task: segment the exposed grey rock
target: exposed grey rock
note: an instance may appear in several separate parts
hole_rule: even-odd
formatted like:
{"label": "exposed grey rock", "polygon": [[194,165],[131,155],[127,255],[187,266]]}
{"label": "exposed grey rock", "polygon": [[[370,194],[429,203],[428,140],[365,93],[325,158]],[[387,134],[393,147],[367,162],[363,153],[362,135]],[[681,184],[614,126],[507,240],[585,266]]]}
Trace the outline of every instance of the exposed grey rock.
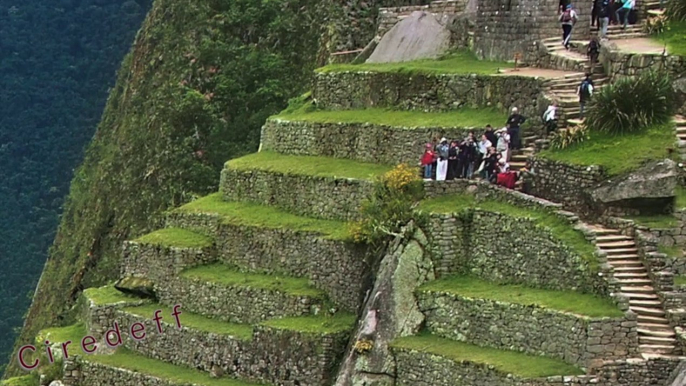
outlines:
{"label": "exposed grey rock", "polygon": [[599,187],[593,190],[591,194],[594,200],[603,203],[608,203],[633,199],[665,198],[674,196],[678,177],[678,171],[675,163],[668,159],[651,162],[638,170],[621,177],[612,179],[605,182]]}
{"label": "exposed grey rock", "polygon": [[451,33],[445,26],[441,25],[433,14],[420,11],[416,11],[398,23],[389,31],[385,34],[366,63],[377,63],[400,62],[429,58],[437,58],[447,50],[450,45]]}
{"label": "exposed grey rock", "polygon": [[686,363],[681,363],[675,370],[673,374],[671,379],[668,381],[667,385],[672,386],[681,386],[686,385]]}
{"label": "exposed grey rock", "polygon": [[119,279],[115,284],[114,287],[118,290],[124,293],[130,294],[141,297],[151,298],[155,298],[154,284],[151,280],[144,278],[136,277],[132,277],[130,276]]}
{"label": "exposed grey rock", "polygon": [[51,386],[63,386],[63,383],[60,381],[53,381],[48,385]]}

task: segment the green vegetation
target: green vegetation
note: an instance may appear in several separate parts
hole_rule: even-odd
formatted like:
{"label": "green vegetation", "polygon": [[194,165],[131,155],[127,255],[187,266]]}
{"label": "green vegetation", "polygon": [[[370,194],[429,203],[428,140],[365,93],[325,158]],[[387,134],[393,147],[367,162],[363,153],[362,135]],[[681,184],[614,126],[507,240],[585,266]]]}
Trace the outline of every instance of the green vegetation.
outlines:
{"label": "green vegetation", "polygon": [[135,240],[136,242],[148,244],[163,245],[161,246],[188,248],[202,248],[211,246],[213,243],[213,239],[207,236],[183,229],[175,228],[164,228],[143,236]]}
{"label": "green vegetation", "polygon": [[469,362],[484,365],[493,366],[497,371],[523,378],[534,378],[567,375],[580,375],[584,374],[582,370],[560,360],[524,354],[518,352],[482,347],[452,340],[441,338],[433,335],[425,334],[423,335],[400,338],[392,343],[393,347],[438,355],[459,362]]}
{"label": "green vegetation", "polygon": [[672,55],[682,56],[686,56],[686,21],[671,21],[667,23],[666,28],[663,32],[653,36],[654,39],[667,46],[668,53]]}
{"label": "green vegetation", "polygon": [[680,246],[673,246],[669,247],[661,245],[658,246],[658,251],[667,255],[670,257],[675,258],[683,258],[684,256],[684,248]]}
{"label": "green vegetation", "polygon": [[507,115],[492,108],[462,108],[458,110],[447,112],[427,112],[402,110],[404,111],[376,108],[357,110],[327,111],[323,110],[310,111],[313,104],[307,104],[292,112],[284,112],[272,118],[293,121],[301,121],[323,123],[367,123],[412,129],[424,127],[467,128],[471,127],[482,128],[489,124],[496,127],[507,120]]}
{"label": "green vegetation", "polygon": [[338,313],[332,316],[324,315],[296,317],[289,317],[285,318],[268,320],[261,323],[263,325],[278,329],[291,330],[305,333],[320,334],[334,334],[340,332],[350,331],[354,327],[356,320],[356,316],[348,313]]}
{"label": "green vegetation", "polygon": [[76,342],[80,342],[87,333],[85,325],[81,322],[70,326],[62,327],[58,327],[41,330],[35,339],[36,344],[43,344],[43,342],[47,340],[53,343],[63,343],[69,341]]}
{"label": "green vegetation", "polygon": [[486,281],[470,276],[454,276],[443,279],[432,281],[419,288],[419,291],[427,291],[444,292],[475,299],[484,299],[524,305],[535,305],[552,310],[566,312],[588,317],[623,317],[622,311],[609,300],[592,295],[571,291],[557,291],[531,288],[521,285],[507,285]]}
{"label": "green vegetation", "polygon": [[[251,340],[253,328],[250,325],[225,322],[192,313],[182,310],[179,319],[182,326],[202,331],[231,336],[243,340]],[[162,310],[162,314],[167,315],[171,315],[172,309],[168,307],[158,304],[151,304],[141,306],[124,308],[124,311],[136,315],[147,318],[152,318],[156,310]]]}
{"label": "green vegetation", "polygon": [[673,228],[678,225],[678,221],[674,216],[670,215],[646,215],[642,216],[628,216],[627,218],[634,221],[638,224],[652,229],[658,229]]}
{"label": "green vegetation", "polygon": [[347,159],[313,156],[295,156],[263,151],[228,161],[225,167],[240,170],[258,170],[292,174],[327,177],[349,178],[370,180],[390,170],[390,166],[371,163],[365,163]]}
{"label": "green vegetation", "polygon": [[346,240],[351,238],[346,223],[332,220],[324,220],[299,216],[287,212],[274,207],[242,202],[232,202],[222,201],[220,193],[215,193],[185,205],[174,211],[182,213],[213,213],[222,217],[222,221],[229,224],[262,227],[277,229],[286,229],[294,231],[302,231],[317,232],[330,239]]}
{"label": "green vegetation", "polygon": [[592,131],[588,140],[561,150],[546,150],[540,153],[539,156],[566,163],[581,165],[601,165],[610,176],[618,175],[637,169],[645,162],[651,160],[669,158],[670,154],[668,150],[674,146],[674,125],[670,124],[652,126],[634,133],[617,135]]}
{"label": "green vegetation", "polygon": [[674,279],[674,283],[675,285],[686,286],[686,276],[675,276]]}
{"label": "green vegetation", "polygon": [[515,206],[504,202],[491,200],[477,201],[473,195],[458,195],[448,195],[436,198],[425,200],[419,205],[419,209],[429,212],[440,213],[456,213],[473,208],[477,208],[514,217],[531,219],[541,226],[548,229],[554,237],[558,239],[577,252],[589,265],[593,270],[599,266],[595,254],[595,247],[585,237],[582,232],[576,230],[565,220],[542,209],[524,208]]}
{"label": "green vegetation", "polygon": [[677,186],[676,190],[675,194],[676,192],[675,208],[678,209],[686,208],[686,189],[682,186]]}
{"label": "green vegetation", "polygon": [[109,285],[97,288],[89,288],[84,291],[84,296],[85,296],[92,301],[97,305],[105,305],[117,303],[122,302],[127,302],[140,301],[141,299],[125,294],[121,292],[114,288],[114,286]]}
{"label": "green vegetation", "polygon": [[94,355],[83,358],[88,361],[124,369],[156,377],[179,384],[192,384],[208,386],[256,386],[257,384],[233,379],[225,377],[217,378],[211,378],[208,373],[175,365],[136,354],[124,348],[119,348],[114,354],[108,355]]}
{"label": "green vegetation", "polygon": [[295,296],[306,296],[318,298],[322,298],[325,296],[324,292],[311,286],[308,279],[274,275],[266,275],[240,272],[228,266],[220,264],[211,264],[192,268],[183,272],[180,276],[204,281],[217,283],[228,286],[242,286],[283,292]]}
{"label": "green vegetation", "polygon": [[394,72],[412,74],[493,74],[497,73],[499,69],[512,68],[513,64],[504,62],[486,61],[477,59],[474,54],[466,50],[462,50],[438,60],[420,60],[407,62],[393,63],[380,63],[360,64],[356,65],[350,64],[336,64],[330,65],[317,69],[318,72],[328,73],[329,72],[361,71],[380,72]]}
{"label": "green vegetation", "polygon": [[34,374],[11,378],[0,382],[0,386],[38,386],[40,383],[39,375],[36,373]]}

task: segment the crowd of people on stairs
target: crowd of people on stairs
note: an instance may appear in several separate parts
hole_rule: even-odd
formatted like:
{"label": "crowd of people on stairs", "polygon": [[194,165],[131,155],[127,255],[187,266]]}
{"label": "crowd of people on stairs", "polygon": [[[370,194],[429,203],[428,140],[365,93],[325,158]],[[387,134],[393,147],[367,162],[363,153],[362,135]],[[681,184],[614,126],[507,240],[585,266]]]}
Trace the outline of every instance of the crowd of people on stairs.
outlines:
{"label": "crowd of people on stairs", "polygon": [[[637,18],[635,9],[636,7],[636,0],[593,0],[591,15],[591,27],[595,27],[602,39],[607,38],[608,25],[613,24],[622,25],[624,29],[630,24],[635,24]],[[559,5],[559,21],[561,25],[563,34],[562,43],[568,50],[574,26],[578,20],[578,14],[569,0],[560,0]]]}

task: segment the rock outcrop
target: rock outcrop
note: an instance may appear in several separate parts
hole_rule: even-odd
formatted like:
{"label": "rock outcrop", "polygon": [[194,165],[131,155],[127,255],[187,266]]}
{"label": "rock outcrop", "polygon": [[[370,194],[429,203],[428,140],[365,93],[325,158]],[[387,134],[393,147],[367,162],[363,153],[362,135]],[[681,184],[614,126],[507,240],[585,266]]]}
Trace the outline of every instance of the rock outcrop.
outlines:
{"label": "rock outcrop", "polygon": [[654,161],[635,171],[617,179],[612,179],[605,182],[600,186],[592,191],[591,195],[594,201],[605,204],[627,200],[638,199],[669,198],[675,196],[675,190],[678,180],[678,172],[676,164],[668,159],[658,161]]}

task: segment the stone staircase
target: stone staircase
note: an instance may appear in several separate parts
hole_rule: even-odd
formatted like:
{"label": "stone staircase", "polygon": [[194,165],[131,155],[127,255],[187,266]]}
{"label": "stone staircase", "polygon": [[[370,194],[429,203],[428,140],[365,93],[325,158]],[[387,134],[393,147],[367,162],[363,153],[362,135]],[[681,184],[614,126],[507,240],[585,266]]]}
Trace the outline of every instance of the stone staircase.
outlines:
{"label": "stone staircase", "polygon": [[608,264],[613,267],[615,279],[620,283],[621,294],[629,299],[630,309],[638,315],[638,329],[641,354],[648,355],[673,355],[678,354],[676,335],[665,316],[665,312],[661,302],[653,287],[647,270],[638,255],[638,250],[634,240],[621,234],[618,230],[601,227],[594,228],[596,235],[596,245],[607,254]]}
{"label": "stone staircase", "polygon": [[[582,72],[551,80],[547,83],[545,92],[553,99],[558,101],[559,110],[558,113],[558,130],[564,130],[571,126],[576,126],[581,122],[580,117],[580,109],[579,100],[577,94],[577,89],[585,76]],[[596,91],[609,82],[606,76],[599,74],[593,77],[593,82]]]}
{"label": "stone staircase", "polygon": [[[664,14],[664,9],[661,9],[659,0],[650,0],[652,1],[648,1],[644,2],[643,6],[643,10],[647,13],[647,16],[659,16]],[[665,0],[664,3],[666,4],[668,0]]]}
{"label": "stone staircase", "polygon": [[632,25],[628,24],[625,30],[622,25],[613,25],[609,26],[607,34],[607,38],[611,40],[626,39],[630,39],[644,37],[648,34],[644,31],[642,22],[638,22],[637,24]]}
{"label": "stone staircase", "polygon": [[675,128],[677,140],[677,146],[680,156],[682,160],[686,160],[686,117],[680,116],[675,116],[674,123],[675,121]]}

